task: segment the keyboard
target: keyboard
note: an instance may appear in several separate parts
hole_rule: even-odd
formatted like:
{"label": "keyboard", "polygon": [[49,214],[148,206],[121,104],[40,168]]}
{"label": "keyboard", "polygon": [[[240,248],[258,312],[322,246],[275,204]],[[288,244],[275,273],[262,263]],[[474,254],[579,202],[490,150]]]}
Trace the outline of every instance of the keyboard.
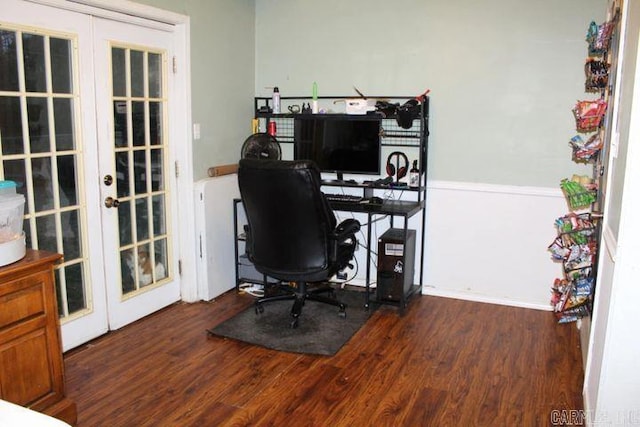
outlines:
{"label": "keyboard", "polygon": [[357,203],[363,200],[363,197],[354,195],[344,194],[325,194],[326,199],[330,202],[354,203]]}

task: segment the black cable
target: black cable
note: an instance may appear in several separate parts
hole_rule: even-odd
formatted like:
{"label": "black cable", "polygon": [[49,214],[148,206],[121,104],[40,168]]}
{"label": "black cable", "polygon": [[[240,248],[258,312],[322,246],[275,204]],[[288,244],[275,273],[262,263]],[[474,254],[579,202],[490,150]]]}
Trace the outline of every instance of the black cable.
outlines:
{"label": "black cable", "polygon": [[[378,217],[378,218],[374,220],[369,222],[370,223],[362,223],[361,226],[366,226],[369,224],[373,224],[377,222],[385,219],[389,217],[389,215],[383,215],[385,216]],[[362,232],[362,228],[360,231]]]}

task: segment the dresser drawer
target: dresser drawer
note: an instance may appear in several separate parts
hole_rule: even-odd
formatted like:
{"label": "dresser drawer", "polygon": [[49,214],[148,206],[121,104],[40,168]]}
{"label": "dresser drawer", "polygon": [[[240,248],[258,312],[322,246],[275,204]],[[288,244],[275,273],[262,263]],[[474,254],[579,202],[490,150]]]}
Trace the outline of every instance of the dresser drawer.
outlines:
{"label": "dresser drawer", "polygon": [[[38,283],[34,286],[32,281],[30,286],[26,287],[16,286],[17,290],[7,293],[0,294],[0,307],[3,307],[0,311],[0,329],[10,326],[16,323],[45,313],[45,304],[42,286]],[[18,286],[20,283],[14,282]]]}

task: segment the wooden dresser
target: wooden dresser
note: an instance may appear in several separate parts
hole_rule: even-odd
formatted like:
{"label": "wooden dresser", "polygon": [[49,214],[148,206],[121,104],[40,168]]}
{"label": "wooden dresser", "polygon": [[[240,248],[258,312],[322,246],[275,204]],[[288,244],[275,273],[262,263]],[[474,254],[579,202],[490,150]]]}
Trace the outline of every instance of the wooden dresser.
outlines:
{"label": "wooden dresser", "polygon": [[64,396],[64,371],[53,268],[62,255],[43,251],[27,250],[26,256],[22,260],[0,268],[0,398],[15,403],[60,419],[72,425],[77,422],[76,404]]}

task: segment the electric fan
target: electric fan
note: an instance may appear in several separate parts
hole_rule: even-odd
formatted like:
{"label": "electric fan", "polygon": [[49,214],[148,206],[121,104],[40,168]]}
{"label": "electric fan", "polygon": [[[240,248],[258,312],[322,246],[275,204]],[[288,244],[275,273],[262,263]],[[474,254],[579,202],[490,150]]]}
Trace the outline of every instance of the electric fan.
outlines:
{"label": "electric fan", "polygon": [[275,137],[267,133],[257,133],[249,136],[243,143],[241,151],[241,158],[271,159],[276,160],[281,160],[281,147]]}

